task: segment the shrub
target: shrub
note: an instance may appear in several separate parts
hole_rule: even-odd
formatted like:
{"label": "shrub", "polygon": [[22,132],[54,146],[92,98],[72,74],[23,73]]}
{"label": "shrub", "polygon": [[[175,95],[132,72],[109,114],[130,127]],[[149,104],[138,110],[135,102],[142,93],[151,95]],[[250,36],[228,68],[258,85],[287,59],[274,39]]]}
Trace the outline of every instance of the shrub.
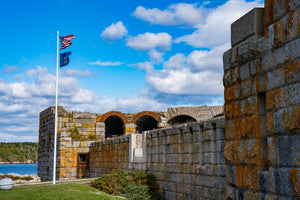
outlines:
{"label": "shrub", "polygon": [[72,127],[72,128],[67,131],[70,132],[70,137],[73,139],[80,139],[81,136],[77,127],[75,126]]}
{"label": "shrub", "polygon": [[93,140],[97,139],[96,138],[96,134],[94,133],[89,133],[88,135],[88,139]]}
{"label": "shrub", "polygon": [[118,171],[111,174],[104,175],[95,180],[91,182],[92,187],[109,194],[123,196],[130,199],[139,200],[146,200],[151,199],[158,200],[163,198],[158,194],[158,184],[157,184],[154,176],[146,173],[142,171],[126,172],[122,171]]}
{"label": "shrub", "polygon": [[28,176],[21,179],[25,180],[33,180],[35,178]]}
{"label": "shrub", "polygon": [[17,180],[21,180],[19,179],[24,180],[30,181],[28,180],[33,180],[34,178],[30,176],[22,177],[18,176],[14,176],[5,174],[2,176],[0,176],[0,180],[7,177],[7,178],[11,178],[13,181]]}

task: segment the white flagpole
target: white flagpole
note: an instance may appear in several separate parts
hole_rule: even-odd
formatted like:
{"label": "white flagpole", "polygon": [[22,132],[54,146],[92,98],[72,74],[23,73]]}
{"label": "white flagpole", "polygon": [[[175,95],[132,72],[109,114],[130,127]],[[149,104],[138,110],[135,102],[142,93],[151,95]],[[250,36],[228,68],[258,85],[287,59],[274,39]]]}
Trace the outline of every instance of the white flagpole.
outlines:
{"label": "white flagpole", "polygon": [[55,115],[55,122],[54,145],[54,154],[53,161],[54,159],[53,168],[53,185],[57,184],[56,183],[56,153],[57,133],[57,129],[58,121],[57,123],[58,118],[57,116],[58,110],[57,112],[58,102],[58,76],[59,58],[59,31],[57,31],[57,58],[56,75],[56,98]]}

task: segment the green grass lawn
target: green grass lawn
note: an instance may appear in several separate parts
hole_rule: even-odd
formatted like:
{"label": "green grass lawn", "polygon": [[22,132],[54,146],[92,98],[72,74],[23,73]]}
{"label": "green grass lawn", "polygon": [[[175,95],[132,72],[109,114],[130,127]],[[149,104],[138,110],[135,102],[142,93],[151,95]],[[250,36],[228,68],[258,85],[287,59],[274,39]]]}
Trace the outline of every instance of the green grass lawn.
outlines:
{"label": "green grass lawn", "polygon": [[28,185],[24,186],[16,186],[10,191],[0,191],[0,199],[3,200],[47,200],[47,199],[52,200],[94,200],[98,199],[105,200],[121,200],[121,198],[114,197],[103,193],[89,186],[89,184],[69,183],[59,183],[54,186],[51,184]]}

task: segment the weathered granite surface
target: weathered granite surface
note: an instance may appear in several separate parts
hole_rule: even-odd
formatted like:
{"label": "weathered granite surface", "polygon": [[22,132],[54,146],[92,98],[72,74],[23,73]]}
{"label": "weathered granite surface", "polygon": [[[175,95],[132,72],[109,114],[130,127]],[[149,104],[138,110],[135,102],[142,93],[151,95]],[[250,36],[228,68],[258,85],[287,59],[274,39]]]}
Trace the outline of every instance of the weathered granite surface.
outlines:
{"label": "weathered granite surface", "polygon": [[[226,140],[224,152],[227,162],[227,199],[297,199],[300,195],[300,68],[300,1],[280,0],[266,0],[264,10],[264,36],[258,38],[255,31],[240,35],[238,28],[232,29],[234,41],[231,49],[224,53],[224,77],[223,81],[225,89],[225,134]],[[255,10],[250,12],[236,22],[235,25],[248,23],[255,26],[263,23],[262,20],[257,22],[254,16]],[[236,40],[235,35],[243,37]],[[249,23],[249,19],[254,21]]]}

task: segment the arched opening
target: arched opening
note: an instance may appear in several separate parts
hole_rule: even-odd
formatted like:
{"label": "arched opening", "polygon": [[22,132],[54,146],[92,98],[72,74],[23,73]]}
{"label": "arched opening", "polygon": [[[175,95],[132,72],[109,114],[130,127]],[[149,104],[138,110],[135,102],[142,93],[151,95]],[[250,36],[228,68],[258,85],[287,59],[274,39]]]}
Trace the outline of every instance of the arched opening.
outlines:
{"label": "arched opening", "polygon": [[113,115],[109,117],[104,121],[105,125],[105,138],[108,138],[120,136],[124,134],[124,123],[122,119],[118,116]]}
{"label": "arched opening", "polygon": [[172,118],[168,121],[168,124],[172,125],[170,126],[176,125],[183,124],[187,123],[196,122],[196,118],[195,120],[193,117],[186,115],[179,115],[177,116],[176,116]]}
{"label": "arched opening", "polygon": [[157,120],[150,116],[146,115],[140,117],[135,121],[136,127],[137,125],[136,130],[136,132],[141,133],[144,131],[153,130],[151,129],[155,129],[159,126],[157,126],[158,122]]}

